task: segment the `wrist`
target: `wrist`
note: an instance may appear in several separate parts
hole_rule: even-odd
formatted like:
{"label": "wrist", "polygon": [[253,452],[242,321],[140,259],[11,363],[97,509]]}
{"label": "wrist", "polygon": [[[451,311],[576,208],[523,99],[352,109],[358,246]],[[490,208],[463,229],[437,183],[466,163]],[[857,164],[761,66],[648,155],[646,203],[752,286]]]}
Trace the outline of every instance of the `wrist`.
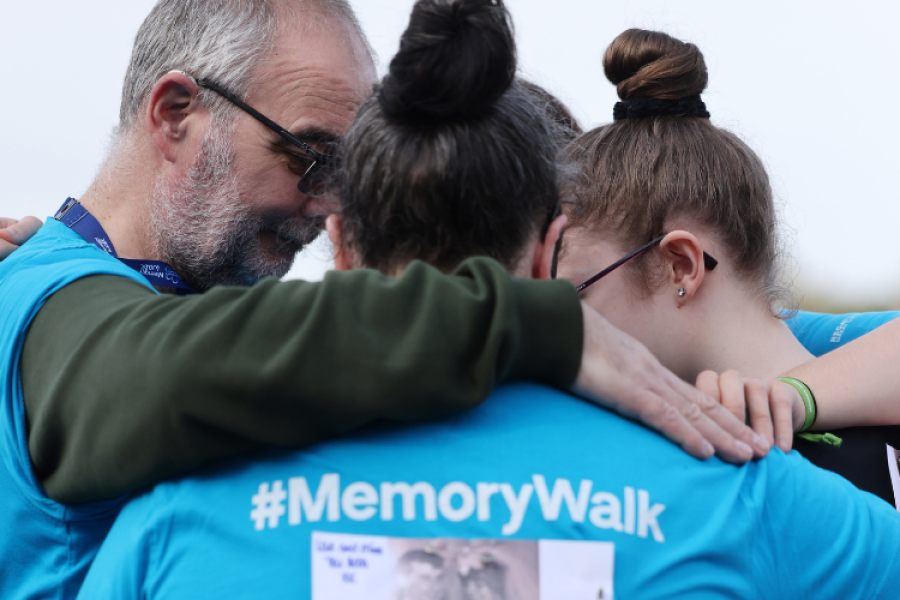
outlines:
{"label": "wrist", "polygon": [[795,400],[792,404],[792,412],[793,426],[795,433],[801,433],[807,431],[815,424],[818,414],[817,404],[814,395],[808,386],[798,379],[790,377],[781,377],[780,381],[793,387],[799,397],[799,402]]}

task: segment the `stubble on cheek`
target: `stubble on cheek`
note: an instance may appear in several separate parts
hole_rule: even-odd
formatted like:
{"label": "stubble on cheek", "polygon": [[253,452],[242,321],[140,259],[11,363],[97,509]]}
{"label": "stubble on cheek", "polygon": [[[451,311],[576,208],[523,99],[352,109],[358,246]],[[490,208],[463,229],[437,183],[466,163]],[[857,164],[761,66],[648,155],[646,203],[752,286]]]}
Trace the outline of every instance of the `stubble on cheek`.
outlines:
{"label": "stubble on cheek", "polygon": [[155,253],[159,259],[167,262],[190,284],[200,292],[219,285],[249,286],[266,277],[282,277],[288,272],[298,252],[314,240],[324,228],[325,218],[305,216],[299,208],[294,214],[282,216],[262,216],[255,214],[247,199],[254,191],[242,189],[234,164],[234,155],[229,136],[213,130],[203,143],[195,163],[184,179],[176,181],[160,179],[156,182],[151,199],[151,221],[155,242]]}
{"label": "stubble on cheek", "polygon": [[324,229],[325,217],[310,217],[299,214],[280,220],[272,220],[259,226],[254,240],[246,247],[246,261],[248,270],[257,274],[259,278],[272,276],[283,277],[290,269],[298,253],[315,240]]}

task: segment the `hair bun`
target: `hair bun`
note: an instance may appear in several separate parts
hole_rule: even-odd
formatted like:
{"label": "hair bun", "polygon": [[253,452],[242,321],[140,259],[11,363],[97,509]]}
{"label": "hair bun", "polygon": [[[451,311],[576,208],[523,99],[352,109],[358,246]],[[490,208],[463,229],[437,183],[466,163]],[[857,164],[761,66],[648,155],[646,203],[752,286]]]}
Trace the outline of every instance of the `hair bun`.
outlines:
{"label": "hair bun", "polygon": [[414,5],[408,27],[401,39],[399,52],[391,62],[389,72],[383,81],[379,94],[379,104],[387,117],[396,121],[424,120],[435,121],[475,118],[485,113],[511,86],[516,72],[516,49],[510,16],[502,0],[420,0]]}
{"label": "hair bun", "polygon": [[617,86],[618,96],[624,101],[645,98],[672,100],[700,94],[708,84],[708,73],[704,58],[698,47],[693,44],[683,42],[664,33],[637,29],[630,29],[619,35],[606,50],[603,61],[605,75],[610,82]]}

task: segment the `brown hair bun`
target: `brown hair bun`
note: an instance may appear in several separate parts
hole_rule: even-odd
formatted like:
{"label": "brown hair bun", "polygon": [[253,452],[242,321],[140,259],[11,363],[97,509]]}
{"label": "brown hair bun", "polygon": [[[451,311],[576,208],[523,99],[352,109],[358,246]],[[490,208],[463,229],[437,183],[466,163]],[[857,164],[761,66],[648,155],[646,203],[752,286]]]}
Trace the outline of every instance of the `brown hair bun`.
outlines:
{"label": "brown hair bun", "polygon": [[618,36],[606,50],[603,61],[605,75],[610,82],[617,87],[618,96],[624,101],[646,98],[665,100],[672,100],[700,94],[708,84],[708,73],[704,58],[698,47],[693,44],[683,42],[664,33],[637,29],[629,29]]}

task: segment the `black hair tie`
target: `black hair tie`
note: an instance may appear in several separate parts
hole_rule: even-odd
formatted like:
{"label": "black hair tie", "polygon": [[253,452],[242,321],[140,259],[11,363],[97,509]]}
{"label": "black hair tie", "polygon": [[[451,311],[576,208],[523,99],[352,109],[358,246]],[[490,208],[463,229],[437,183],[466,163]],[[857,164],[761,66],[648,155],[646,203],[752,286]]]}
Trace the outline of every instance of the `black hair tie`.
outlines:
{"label": "black hair tie", "polygon": [[674,116],[704,118],[709,119],[710,115],[699,94],[671,100],[667,100],[651,98],[642,98],[619,102],[614,106],[614,120],[646,118],[656,116]]}

